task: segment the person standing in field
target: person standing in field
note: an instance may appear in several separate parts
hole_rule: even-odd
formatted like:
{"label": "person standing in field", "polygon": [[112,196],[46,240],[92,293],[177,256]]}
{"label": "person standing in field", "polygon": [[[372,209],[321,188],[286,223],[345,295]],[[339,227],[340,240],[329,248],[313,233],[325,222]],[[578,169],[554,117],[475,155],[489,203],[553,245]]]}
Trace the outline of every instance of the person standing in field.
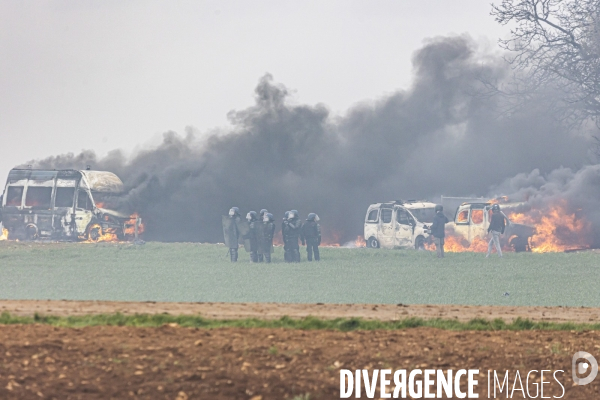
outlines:
{"label": "person standing in field", "polygon": [[444,250],[445,228],[445,224],[449,222],[448,218],[443,214],[443,205],[436,205],[434,209],[436,213],[433,219],[433,222],[430,228],[434,241],[436,247],[437,257],[442,259],[444,256]]}
{"label": "person standing in field", "polygon": [[258,252],[258,256],[263,256],[259,258],[260,261],[263,257],[266,263],[271,263],[271,254],[273,251],[273,240],[275,228],[274,219],[273,214],[266,212],[263,216],[262,221],[257,221],[257,232]]}
{"label": "person standing in field", "polygon": [[291,262],[291,255],[289,245],[290,237],[290,233],[291,227],[289,227],[289,223],[288,218],[291,211],[286,211],[283,220],[281,230],[284,252],[284,262]]}
{"label": "person standing in field", "polygon": [[240,221],[239,207],[232,207],[229,211],[228,216],[222,216],[222,222],[224,234],[224,241],[226,246],[228,246],[230,257],[231,262],[237,262],[238,257],[238,253],[240,233],[238,225]]}
{"label": "person standing in field", "polygon": [[257,218],[257,213],[254,211],[250,211],[246,217],[248,224],[249,229],[247,234],[246,239],[248,239],[250,243],[250,262],[258,262],[257,249],[257,226],[259,222]]}
{"label": "person standing in field", "polygon": [[321,239],[321,231],[319,223],[318,225],[319,218],[316,213],[310,213],[302,227],[301,239],[303,243],[306,242],[307,253],[307,257],[308,261],[312,261],[313,255],[313,251],[315,261],[320,261],[320,255],[318,246],[320,245]]}
{"label": "person standing in field", "polygon": [[[261,209],[259,213],[258,219],[258,223],[261,224],[264,218],[264,215],[268,213],[268,210],[266,209]],[[257,255],[257,262],[263,262],[263,254],[260,253],[260,251]]]}
{"label": "person standing in field", "polygon": [[494,247],[495,245],[498,256],[502,258],[502,254],[500,242],[500,235],[504,233],[506,226],[510,224],[510,222],[504,213],[500,210],[500,206],[497,204],[492,205],[492,212],[490,224],[487,231],[492,235],[488,244],[488,251],[486,255],[487,259],[491,253],[493,245]]}
{"label": "person standing in field", "polygon": [[300,262],[299,244],[298,240],[301,239],[302,231],[302,222],[299,217],[299,214],[297,210],[291,210],[288,215],[287,226],[288,246],[289,250],[290,262]]}

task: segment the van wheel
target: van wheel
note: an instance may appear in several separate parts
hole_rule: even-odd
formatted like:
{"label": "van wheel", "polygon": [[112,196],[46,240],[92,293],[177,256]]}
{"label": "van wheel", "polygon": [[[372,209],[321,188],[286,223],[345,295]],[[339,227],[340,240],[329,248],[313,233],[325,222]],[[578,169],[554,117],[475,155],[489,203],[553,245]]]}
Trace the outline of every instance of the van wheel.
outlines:
{"label": "van wheel", "polygon": [[531,251],[527,240],[528,239],[517,236],[510,239],[509,243],[513,248],[516,252],[524,252]]}
{"label": "van wheel", "polygon": [[372,237],[370,237],[367,241],[367,247],[370,248],[379,248],[380,246],[379,242],[376,238]]}
{"label": "van wheel", "polygon": [[423,236],[419,236],[416,238],[415,245],[415,249],[418,250],[425,250],[424,239],[424,237]]}
{"label": "van wheel", "polygon": [[36,225],[32,224],[28,224],[25,229],[26,235],[27,240],[31,241],[35,240],[39,237],[38,233],[38,229]]}
{"label": "van wheel", "polygon": [[102,235],[102,228],[98,225],[94,225],[89,228],[88,233],[88,239],[94,242],[97,242]]}

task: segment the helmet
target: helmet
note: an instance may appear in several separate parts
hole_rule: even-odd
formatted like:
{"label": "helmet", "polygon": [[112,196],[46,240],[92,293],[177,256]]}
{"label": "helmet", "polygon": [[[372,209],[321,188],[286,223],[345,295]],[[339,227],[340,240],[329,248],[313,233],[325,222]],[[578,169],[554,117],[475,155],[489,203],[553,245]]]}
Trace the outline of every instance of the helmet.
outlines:
{"label": "helmet", "polygon": [[239,208],[237,207],[232,207],[229,211],[229,216],[239,215]]}
{"label": "helmet", "polygon": [[267,209],[261,209],[259,213],[259,214],[261,217],[265,215],[267,213],[268,213]]}
{"label": "helmet", "polygon": [[307,219],[307,221],[314,221],[316,216],[316,214],[314,213],[309,213]]}
{"label": "helmet", "polygon": [[273,214],[267,212],[267,213],[264,214],[263,219],[264,222],[272,222],[274,219]]}
{"label": "helmet", "polygon": [[255,211],[251,211],[247,213],[246,218],[249,222],[253,221],[257,219],[257,213]]}
{"label": "helmet", "polygon": [[289,217],[290,211],[286,211],[284,216],[284,220],[287,220]]}
{"label": "helmet", "polygon": [[291,219],[298,218],[299,214],[297,210],[290,210],[290,213],[288,219]]}
{"label": "helmet", "polygon": [[494,204],[492,207],[492,211],[500,211],[500,206],[498,204]]}
{"label": "helmet", "polygon": [[436,213],[437,212],[443,211],[443,206],[441,205],[436,205],[434,209]]}

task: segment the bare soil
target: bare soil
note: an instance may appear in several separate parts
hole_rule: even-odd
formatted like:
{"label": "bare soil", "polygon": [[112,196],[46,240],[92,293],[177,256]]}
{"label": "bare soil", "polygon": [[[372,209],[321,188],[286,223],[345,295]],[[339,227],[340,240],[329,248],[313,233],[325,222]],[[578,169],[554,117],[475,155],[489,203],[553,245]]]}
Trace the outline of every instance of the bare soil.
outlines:
{"label": "bare soil", "polygon": [[[310,392],[310,400],[339,398],[339,369],[409,369],[421,368],[444,369],[479,368],[479,398],[487,398],[487,370],[511,371],[510,385],[517,369],[524,378],[529,370],[562,369],[566,373],[557,375],[567,391],[563,399],[595,399],[600,389],[600,379],[587,386],[574,386],[571,377],[571,357],[576,350],[599,351],[600,332],[560,332],[538,331],[516,332],[459,332],[420,328],[397,331],[358,331],[354,332],[227,328],[208,330],[165,325],[160,328],[111,327],[59,328],[46,325],[0,325],[0,399],[239,399],[266,400],[302,398]],[[546,385],[545,396],[561,396],[562,388],[546,375],[554,383]],[[540,383],[539,372],[533,379]],[[515,398],[522,398],[518,391]]]}
{"label": "bare soil", "polygon": [[46,300],[42,301],[30,300],[0,300],[0,312],[8,312],[15,315],[30,316],[35,313],[60,316],[116,313],[129,314],[141,313],[146,314],[168,313],[174,315],[199,315],[213,319],[232,319],[249,318],[276,319],[286,316],[297,318],[312,316],[325,319],[359,317],[372,320],[395,320],[416,317],[427,319],[435,318],[454,319],[461,321],[468,321],[475,318],[493,319],[500,318],[508,322],[512,321],[518,317],[534,321],[591,323],[600,322],[600,308],[531,306],[527,307],[507,306],[426,305],[354,304],[294,304],[272,303],[178,303],[156,302],[134,302]]}
{"label": "bare soil", "polygon": [[[109,327],[63,328],[37,325],[0,325],[0,399],[242,399],[247,400],[304,399],[339,399],[340,369],[472,369],[480,369],[479,386],[480,398],[487,398],[487,370],[511,371],[510,386],[518,369],[524,380],[530,370],[565,370],[558,376],[566,391],[564,399],[595,399],[600,391],[600,379],[587,386],[574,386],[571,376],[571,357],[577,351],[587,351],[598,357],[600,353],[600,332],[525,331],[517,332],[458,332],[427,328],[419,328],[394,331],[357,331],[353,332],[226,328],[209,330],[166,325],[158,328]],[[42,314],[61,315],[78,315],[98,313],[146,313],[199,314],[212,318],[278,318],[284,315],[299,317],[310,315],[326,318],[359,316],[368,319],[388,320],[413,316],[427,318],[440,317],[467,320],[477,317],[513,319],[517,317],[556,322],[589,322],[598,320],[599,309],[584,308],[364,305],[177,303],[86,302],[68,301],[0,301],[0,310],[22,315]],[[553,384],[546,385],[545,396],[562,395],[562,388],[549,376]],[[540,383],[539,372],[533,380]],[[517,391],[514,398],[524,398]]]}

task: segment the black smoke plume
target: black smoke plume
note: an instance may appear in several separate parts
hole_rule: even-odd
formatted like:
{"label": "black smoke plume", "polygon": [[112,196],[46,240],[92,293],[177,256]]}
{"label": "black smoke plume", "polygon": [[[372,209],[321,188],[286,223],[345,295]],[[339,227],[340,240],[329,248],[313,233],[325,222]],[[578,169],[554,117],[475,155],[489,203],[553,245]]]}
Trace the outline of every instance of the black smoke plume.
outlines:
{"label": "black smoke plume", "polygon": [[409,90],[402,90],[372,103],[359,104],[340,117],[333,117],[325,105],[289,105],[289,91],[267,74],[261,78],[255,90],[255,104],[247,109],[228,113],[234,129],[229,132],[204,136],[167,132],[161,145],[128,159],[118,150],[100,159],[92,151],[53,157],[28,163],[37,168],[83,168],[89,164],[95,169],[113,171],[123,179],[128,190],[123,204],[129,209],[138,211],[146,223],[145,239],[149,240],[222,242],[221,216],[232,206],[238,206],[244,212],[266,208],[279,219],[286,210],[298,209],[303,217],[315,211],[321,218],[325,236],[343,242],[361,234],[366,209],[369,204],[394,199],[435,199],[439,196],[483,195],[491,191],[521,191],[523,187],[504,180],[517,175],[517,180],[535,179],[517,174],[534,170],[539,174],[538,193],[544,176],[559,167],[577,170],[589,163],[589,137],[565,130],[548,112],[542,99],[533,98],[519,110],[508,115],[502,113],[507,99],[495,96],[482,96],[481,78],[500,80],[510,79],[510,72],[501,57],[481,52],[468,36],[434,38],[413,55],[414,81]]}

